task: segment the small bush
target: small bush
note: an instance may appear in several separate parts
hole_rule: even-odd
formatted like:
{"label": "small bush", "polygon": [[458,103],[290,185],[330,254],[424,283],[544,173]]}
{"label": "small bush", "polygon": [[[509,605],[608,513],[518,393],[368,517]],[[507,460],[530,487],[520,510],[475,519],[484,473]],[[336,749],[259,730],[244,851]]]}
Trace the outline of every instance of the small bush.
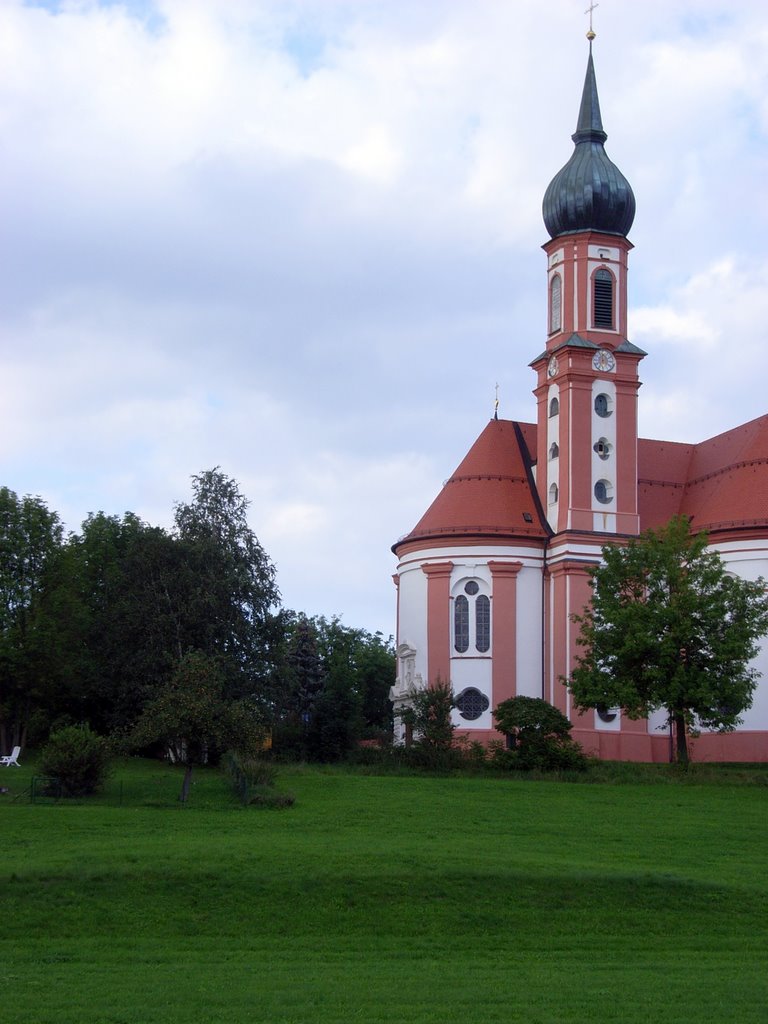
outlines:
{"label": "small bush", "polygon": [[281,809],[292,806],[296,798],[290,794],[273,792],[278,772],[277,766],[271,762],[262,759],[242,756],[236,752],[229,752],[224,759],[224,765],[231,778],[236,793],[243,804],[277,809]]}
{"label": "small bush", "polygon": [[67,797],[85,796],[96,792],[106,779],[109,769],[109,748],[106,740],[92,731],[87,724],[64,727],[52,733],[41,754],[40,771],[54,782],[57,794]]}
{"label": "small bush", "polygon": [[499,769],[505,771],[521,770],[519,751],[506,748],[502,742],[497,740],[494,740],[489,743],[488,750],[488,764],[495,769]]}
{"label": "small bush", "polygon": [[233,778],[241,776],[246,783],[251,786],[274,786],[277,777],[278,769],[274,763],[259,758],[245,757],[237,752],[229,751],[223,760],[227,771]]}
{"label": "small bush", "polygon": [[500,703],[494,712],[497,727],[511,738],[513,750],[509,752],[516,755],[515,759],[508,758],[508,767],[529,771],[585,770],[589,763],[579,744],[570,737],[572,725],[568,718],[544,699],[519,696]]}

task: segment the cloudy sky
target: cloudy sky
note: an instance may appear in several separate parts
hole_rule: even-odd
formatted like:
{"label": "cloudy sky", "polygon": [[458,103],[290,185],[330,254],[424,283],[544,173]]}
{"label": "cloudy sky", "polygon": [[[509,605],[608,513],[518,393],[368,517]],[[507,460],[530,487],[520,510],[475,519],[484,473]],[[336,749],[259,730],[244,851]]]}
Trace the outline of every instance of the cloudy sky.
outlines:
{"label": "cloudy sky", "polygon": [[[191,474],[219,464],[251,500],[251,524],[276,565],[285,605],[389,634],[394,629],[393,542],[415,523],[492,414],[497,381],[502,417],[529,421],[533,416],[531,359],[543,348],[546,304],[541,201],[546,184],[570,155],[587,54],[583,0],[27,0],[0,0],[0,484],[42,497],[75,530],[90,511],[135,512],[152,524],[171,525],[174,501],[189,499]],[[595,59],[608,152],[633,184],[638,210],[631,236],[630,339],[650,353],[641,366],[641,433],[694,442],[767,412],[768,326],[768,11],[763,0],[602,0],[595,12]]]}

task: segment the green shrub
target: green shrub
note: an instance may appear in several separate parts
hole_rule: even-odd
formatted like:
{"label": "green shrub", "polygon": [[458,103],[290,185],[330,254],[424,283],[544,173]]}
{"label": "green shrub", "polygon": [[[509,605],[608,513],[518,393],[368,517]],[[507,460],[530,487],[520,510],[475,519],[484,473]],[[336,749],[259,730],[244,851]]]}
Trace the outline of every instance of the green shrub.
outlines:
{"label": "green shrub", "polygon": [[413,730],[414,744],[408,749],[415,752],[416,762],[425,762],[418,766],[431,767],[447,767],[455,761],[454,752],[454,737],[455,727],[452,722],[451,712],[455,705],[451,685],[439,679],[434,684],[423,688],[412,688],[409,693],[409,705],[401,710],[400,715],[403,722]]}
{"label": "green shrub", "polygon": [[92,731],[87,724],[64,727],[52,733],[41,754],[40,763],[40,772],[51,779],[58,795],[69,797],[74,797],[92,794],[100,788],[108,775],[109,767],[109,748],[106,740]]}
{"label": "green shrub", "polygon": [[488,746],[488,763],[492,768],[506,771],[521,770],[519,751],[515,749],[508,749],[500,740],[492,740]]}
{"label": "green shrub", "polygon": [[280,809],[292,806],[296,798],[292,794],[275,792],[274,788],[278,772],[277,765],[263,759],[243,756],[237,752],[231,751],[224,757],[224,765],[231,778],[236,794],[244,805],[252,805],[276,809]]}
{"label": "green shrub", "polygon": [[512,749],[507,752],[510,756],[503,759],[497,754],[497,763],[511,769],[550,771],[569,770],[585,770],[588,763],[581,746],[569,736],[573,725],[563,713],[541,698],[519,696],[500,703],[494,713],[498,728],[510,737]]}

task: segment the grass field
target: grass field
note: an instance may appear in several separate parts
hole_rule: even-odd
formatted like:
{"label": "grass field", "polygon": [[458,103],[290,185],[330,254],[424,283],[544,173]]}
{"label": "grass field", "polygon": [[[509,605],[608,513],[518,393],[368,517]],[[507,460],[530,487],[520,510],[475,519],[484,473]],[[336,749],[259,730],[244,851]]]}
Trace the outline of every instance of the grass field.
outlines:
{"label": "grass field", "polygon": [[[37,804],[0,796],[0,987],[3,1024],[188,1024],[213,1021],[306,1024],[313,1022],[502,1022],[667,1022],[762,1024],[768,1019],[768,787],[724,784],[573,784],[488,778],[380,776],[307,768],[285,769],[278,782],[298,798],[290,811],[261,811],[237,806],[218,772],[200,772],[188,810],[173,804],[181,779],[172,767],[126,761],[101,802]],[[24,772],[3,768],[0,783],[21,790],[28,780]]]}

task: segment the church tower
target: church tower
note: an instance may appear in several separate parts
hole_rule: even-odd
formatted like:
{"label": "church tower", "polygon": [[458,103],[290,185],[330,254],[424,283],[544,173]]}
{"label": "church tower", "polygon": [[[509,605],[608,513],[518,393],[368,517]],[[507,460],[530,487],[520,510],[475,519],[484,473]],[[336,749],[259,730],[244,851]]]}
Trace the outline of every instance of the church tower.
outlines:
{"label": "church tower", "polygon": [[[705,529],[734,574],[754,579],[768,573],[768,415],[696,445],[638,438],[639,362],[646,354],[629,340],[627,322],[628,262],[635,201],[629,182],[607,155],[592,54],[593,32],[590,27],[588,60],[571,157],[549,184],[544,197],[547,332],[544,349],[530,364],[536,375],[536,423],[509,421],[493,416],[416,525],[392,546],[397,559],[397,677],[391,690],[397,742],[409,742],[406,720],[414,689],[449,681],[454,695],[453,723],[462,737],[485,743],[503,739],[495,729],[493,711],[502,701],[519,696],[544,698],[573,721],[573,735],[591,755],[612,759],[663,761],[669,757],[668,717],[660,710],[646,720],[628,720],[619,709],[599,706],[579,714],[563,681],[569,679],[579,656],[577,615],[591,602],[590,569],[601,561],[603,548],[666,524],[673,515],[685,515],[696,529]],[[764,685],[739,734],[704,734],[697,741],[697,757],[716,760],[768,760],[768,685]],[[768,680],[768,643],[755,661],[756,670]]]}
{"label": "church tower", "polygon": [[[537,425],[536,484],[539,499],[551,531],[544,573],[544,696],[571,718],[570,693],[560,683],[575,667],[578,627],[571,617],[590,601],[589,568],[600,560],[601,546],[614,538],[640,533],[638,498],[638,364],[644,353],[627,339],[628,234],[634,219],[635,201],[631,186],[606,153],[592,51],[593,34],[590,29],[587,67],[571,158],[550,182],[543,199],[543,217],[550,239],[543,247],[547,257],[547,338],[545,350],[530,364],[536,373]],[[618,728],[618,715],[607,713],[608,723],[595,718],[595,728]]]}
{"label": "church tower", "polygon": [[547,256],[547,339],[545,351],[531,364],[537,375],[537,490],[549,524],[555,534],[592,532],[636,535],[639,531],[637,496],[637,419],[638,363],[644,353],[627,340],[627,287],[628,253],[632,247],[627,237],[634,218],[635,199],[628,181],[605,153],[606,134],[603,130],[590,40],[590,52],[571,158],[548,185],[543,202],[543,218],[551,240],[543,246]]}

